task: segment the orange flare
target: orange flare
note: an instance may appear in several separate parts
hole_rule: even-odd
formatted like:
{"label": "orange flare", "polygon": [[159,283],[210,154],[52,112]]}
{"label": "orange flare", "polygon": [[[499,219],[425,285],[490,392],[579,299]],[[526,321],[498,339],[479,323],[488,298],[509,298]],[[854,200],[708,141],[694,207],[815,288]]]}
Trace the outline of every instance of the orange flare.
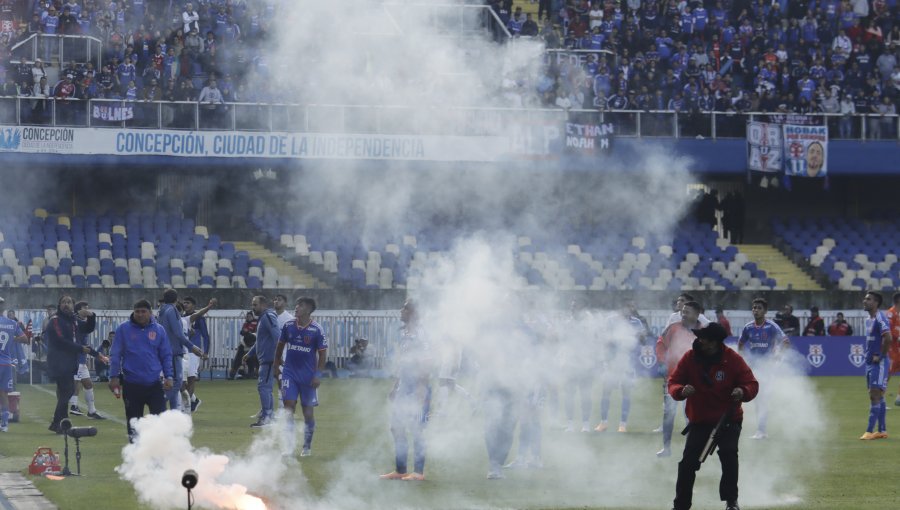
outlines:
{"label": "orange flare", "polygon": [[246,494],[239,497],[235,502],[235,510],[268,510],[262,499]]}

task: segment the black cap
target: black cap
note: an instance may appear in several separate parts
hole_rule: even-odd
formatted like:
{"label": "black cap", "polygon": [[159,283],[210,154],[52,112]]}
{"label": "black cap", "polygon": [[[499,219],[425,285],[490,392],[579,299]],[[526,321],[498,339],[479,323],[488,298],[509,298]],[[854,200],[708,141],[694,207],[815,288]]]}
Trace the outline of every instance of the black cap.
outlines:
{"label": "black cap", "polygon": [[723,342],[729,335],[723,326],[718,323],[712,322],[702,329],[692,329],[692,331],[698,339],[699,338],[719,342]]}

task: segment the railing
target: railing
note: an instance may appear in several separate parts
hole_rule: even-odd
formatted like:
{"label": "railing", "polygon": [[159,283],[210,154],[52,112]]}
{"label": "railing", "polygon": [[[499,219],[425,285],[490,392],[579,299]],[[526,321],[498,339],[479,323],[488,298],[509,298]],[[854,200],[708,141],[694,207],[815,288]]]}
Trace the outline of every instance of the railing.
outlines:
{"label": "railing", "polygon": [[[329,343],[328,358],[341,366],[349,357],[349,351],[356,338],[365,338],[369,340],[369,353],[378,366],[385,364],[395,347],[401,322],[397,311],[362,310],[325,310],[316,312],[314,319],[323,326]],[[233,358],[240,339],[240,332],[246,311],[240,310],[213,310],[206,316],[210,338],[208,376],[221,377]],[[121,310],[98,310],[96,330],[88,339],[92,346],[99,348],[101,341],[121,323],[128,320],[131,311]],[[653,339],[661,334],[667,324],[671,312],[667,310],[648,310],[645,314]],[[24,323],[32,322],[35,334],[41,333],[39,328],[47,314],[42,310],[18,310],[17,318]],[[742,310],[726,310],[726,314],[731,322],[733,333],[739,334],[741,325],[752,320],[751,312]],[[856,334],[864,330],[865,312],[861,310],[842,310]],[[46,360],[46,342],[41,353],[31,351],[36,345],[24,345],[25,357],[35,363]],[[829,325],[839,310],[823,310],[821,315]],[[802,325],[808,322],[809,312],[802,312],[797,315]],[[31,370],[32,375],[36,374],[36,370]],[[42,382],[36,378],[35,383]]]}
{"label": "railing", "polygon": [[[366,134],[460,136],[506,136],[513,130],[528,130],[549,127],[559,128],[566,120],[583,123],[613,123],[617,137],[659,137],[720,139],[746,138],[746,121],[766,121],[784,115],[762,112],[740,113],[716,112],[681,113],[669,111],[618,111],[449,107],[424,108],[420,107],[273,103],[228,103],[213,105],[194,102],[134,101],[101,99],[85,100],[40,99],[32,97],[0,97],[0,125],[40,125],[78,127],[275,132],[344,133]],[[900,140],[900,116],[868,114],[843,115],[837,114],[817,114],[808,116],[824,118],[831,139],[866,140]]]}
{"label": "railing", "polygon": [[33,62],[39,58],[48,63],[55,61],[59,63],[74,61],[80,63],[92,63],[95,69],[100,69],[101,63],[102,41],[96,37],[79,35],[65,35],[33,34],[27,38],[15,44],[10,51],[10,58],[14,63]]}

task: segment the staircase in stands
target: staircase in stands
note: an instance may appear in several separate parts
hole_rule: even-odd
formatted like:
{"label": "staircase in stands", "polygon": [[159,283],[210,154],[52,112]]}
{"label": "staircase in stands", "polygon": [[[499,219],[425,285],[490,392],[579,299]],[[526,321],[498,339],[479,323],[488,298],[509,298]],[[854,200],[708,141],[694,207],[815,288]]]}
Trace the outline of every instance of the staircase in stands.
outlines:
{"label": "staircase in stands", "polygon": [[290,276],[295,288],[305,288],[309,289],[322,288],[328,288],[328,286],[308,273],[291,264],[265,247],[254,242],[240,241],[232,241],[236,250],[246,251],[251,259],[259,259],[263,261],[265,265],[275,268],[280,276],[285,275]]}
{"label": "staircase in stands", "polygon": [[766,244],[741,244],[736,245],[739,251],[744,254],[770,277],[775,279],[777,283],[776,291],[788,289],[795,290],[818,291],[824,290],[820,285],[774,246]]}

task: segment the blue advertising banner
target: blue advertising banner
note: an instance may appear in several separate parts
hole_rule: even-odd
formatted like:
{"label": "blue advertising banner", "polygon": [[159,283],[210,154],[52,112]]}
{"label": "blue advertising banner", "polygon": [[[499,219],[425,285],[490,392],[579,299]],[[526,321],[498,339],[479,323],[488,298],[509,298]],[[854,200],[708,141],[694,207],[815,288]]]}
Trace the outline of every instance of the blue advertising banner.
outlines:
{"label": "blue advertising banner", "polygon": [[[805,364],[801,369],[811,376],[863,376],[865,372],[865,356],[864,351],[865,337],[860,336],[838,337],[791,337],[791,346],[796,351],[806,360]],[[644,377],[657,377],[661,375],[657,369],[657,359],[655,351],[655,344],[642,345],[639,350],[638,359],[636,364],[638,375]],[[731,337],[725,343],[736,350],[736,338]]]}

